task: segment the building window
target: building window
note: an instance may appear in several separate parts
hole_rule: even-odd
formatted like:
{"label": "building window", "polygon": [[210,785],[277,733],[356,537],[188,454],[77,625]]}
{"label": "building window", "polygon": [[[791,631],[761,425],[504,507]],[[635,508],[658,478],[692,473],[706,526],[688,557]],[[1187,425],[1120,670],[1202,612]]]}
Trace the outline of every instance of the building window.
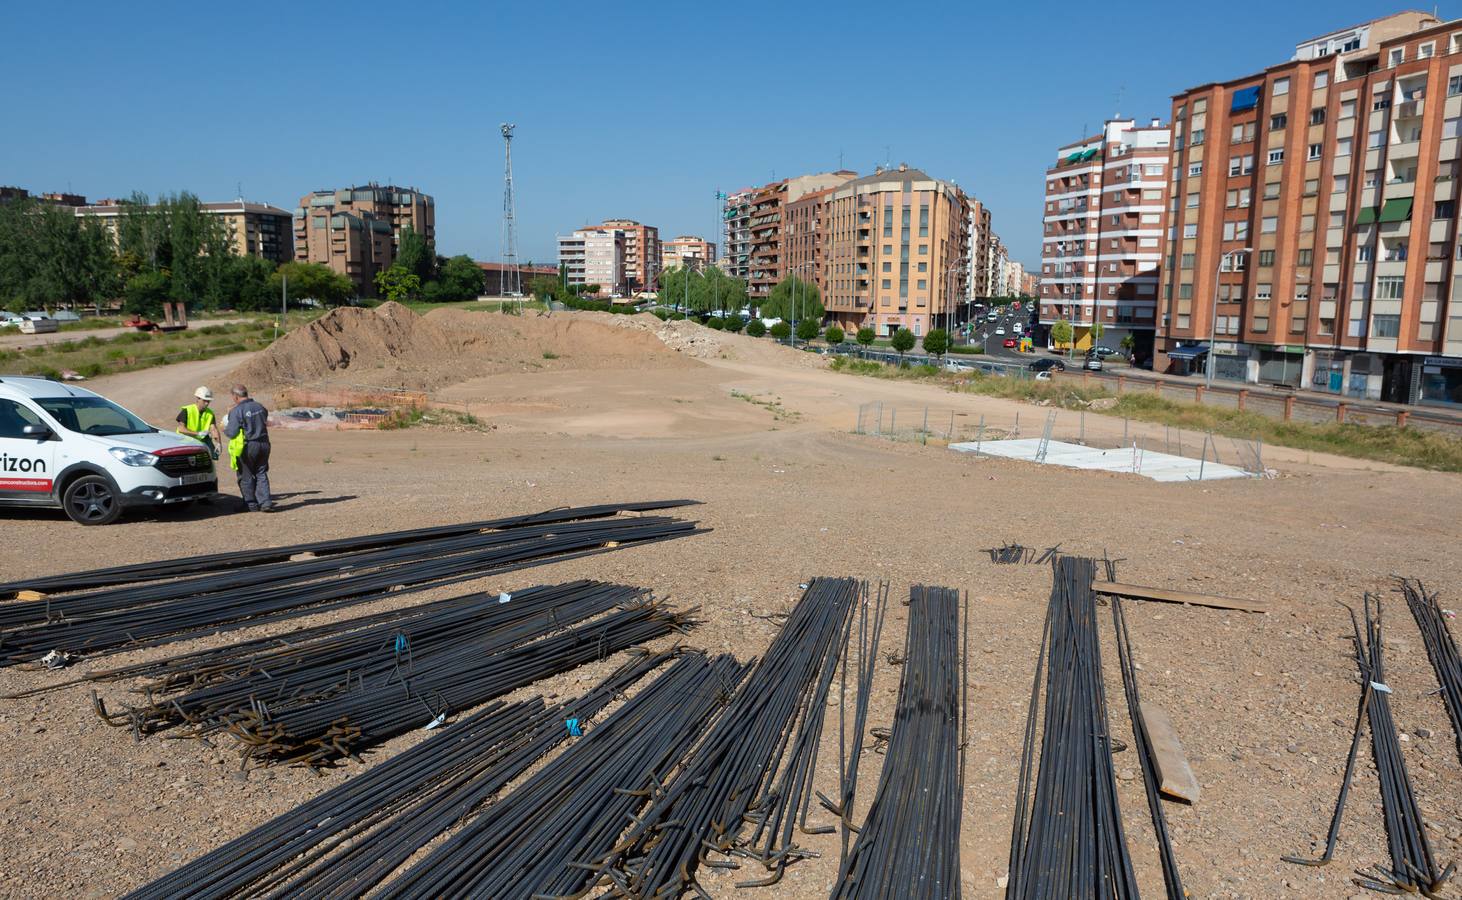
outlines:
{"label": "building window", "polygon": [[1267,156],[1267,165],[1273,165],[1282,163],[1284,156],[1284,150],[1281,148],[1278,149],[1270,150]]}
{"label": "building window", "polygon": [[1332,192],[1337,194],[1344,193],[1348,190],[1349,175],[1335,175],[1332,184]]}
{"label": "building window", "polygon": [[1287,114],[1282,113],[1271,115],[1270,122],[1270,130],[1272,131],[1285,129],[1287,125]]}
{"label": "building window", "polygon": [[1449,78],[1448,85],[1448,95],[1451,96],[1462,94],[1462,75],[1454,75]]}
{"label": "building window", "polygon": [[1453,117],[1444,119],[1443,138],[1454,138],[1462,134],[1462,117]]}
{"label": "building window", "polygon": [[1298,252],[1297,266],[1302,267],[1307,267],[1312,264],[1313,252],[1311,249],[1301,249]]}
{"label": "building window", "polygon": [[1256,333],[1267,333],[1269,328],[1269,317],[1265,316],[1255,316],[1252,321],[1252,331]]}
{"label": "building window", "polygon": [[1315,75],[1313,85],[1316,90],[1324,88],[1328,85],[1329,73],[1325,71],[1321,71]]}
{"label": "building window", "polygon": [[1352,140],[1348,138],[1337,140],[1336,147],[1336,157],[1342,157],[1351,155]]}
{"label": "building window", "polygon": [[1323,124],[1326,119],[1326,110],[1322,107],[1312,109],[1309,121],[1311,125],[1316,125]]}
{"label": "building window", "polygon": [[922,290],[927,290],[927,279],[917,279],[917,289]]}
{"label": "building window", "polygon": [[1199,206],[1199,193],[1191,193],[1187,195],[1186,207],[1191,209]]}
{"label": "building window", "polygon": [[1272,267],[1274,263],[1275,251],[1271,249],[1259,251],[1258,265],[1261,267]]}
{"label": "building window", "polygon": [[1201,175],[1202,171],[1202,163],[1198,162],[1190,165],[1188,171],[1188,175],[1191,177],[1196,177]]}
{"label": "building window", "polygon": [[1375,299],[1380,300],[1397,300],[1402,299],[1404,291],[1404,276],[1379,276],[1376,280],[1376,290]]}
{"label": "building window", "polygon": [[1317,160],[1321,158],[1322,154],[1322,144],[1318,143],[1313,143],[1308,145],[1308,149],[1307,160]]}
{"label": "building window", "polygon": [[1373,246],[1368,245],[1361,245],[1357,247],[1357,262],[1370,262],[1373,258]]}
{"label": "building window", "polygon": [[1405,54],[1405,49],[1404,48],[1396,48],[1391,50],[1389,56],[1389,66],[1394,67],[1404,62]]}
{"label": "building window", "polygon": [[1267,283],[1261,283],[1256,286],[1256,300],[1268,300],[1272,299],[1272,285]]}
{"label": "building window", "polygon": [[1279,197],[1281,184],[1278,182],[1267,182],[1264,187],[1264,192],[1263,197],[1265,200],[1276,199]]}
{"label": "building window", "polygon": [[881,280],[881,288],[884,290],[891,290],[891,279],[885,279],[887,278]]}
{"label": "building window", "polygon": [[1340,118],[1345,119],[1354,117],[1356,113],[1356,100],[1343,100],[1340,105]]}
{"label": "building window", "polygon": [[1277,232],[1277,216],[1262,217],[1261,224],[1261,233],[1273,233]]}
{"label": "building window", "polygon": [[917,270],[920,272],[927,272],[928,263],[920,261],[917,266]]}
{"label": "building window", "polygon": [[1190,142],[1193,147],[1200,146],[1204,143],[1205,137],[1205,133],[1204,129],[1194,129],[1191,134]]}
{"label": "building window", "polygon": [[1289,93],[1290,81],[1289,77],[1276,79],[1273,85],[1273,94],[1277,96]]}
{"label": "building window", "polygon": [[1186,223],[1183,227],[1183,237],[1186,239],[1197,238],[1197,223]]}
{"label": "building window", "polygon": [[1230,158],[1229,173],[1230,176],[1236,176],[1241,174],[1242,170],[1242,156],[1236,156]]}
{"label": "building window", "polygon": [[882,271],[887,273],[891,273],[892,269],[891,261],[884,261],[882,264]]}
{"label": "building window", "polygon": [[1178,293],[1179,299],[1192,299],[1193,284],[1189,283],[1180,283],[1178,287]]}
{"label": "building window", "polygon": [[1389,338],[1394,339],[1399,337],[1399,331],[1400,315],[1374,314],[1372,318],[1372,336],[1379,338]]}
{"label": "building window", "polygon": [[1455,217],[1456,209],[1455,200],[1444,200],[1435,202],[1434,219],[1449,219]]}
{"label": "building window", "polygon": [[1181,267],[1184,269],[1192,269],[1194,266],[1195,254],[1191,253],[1183,253],[1181,256]]}

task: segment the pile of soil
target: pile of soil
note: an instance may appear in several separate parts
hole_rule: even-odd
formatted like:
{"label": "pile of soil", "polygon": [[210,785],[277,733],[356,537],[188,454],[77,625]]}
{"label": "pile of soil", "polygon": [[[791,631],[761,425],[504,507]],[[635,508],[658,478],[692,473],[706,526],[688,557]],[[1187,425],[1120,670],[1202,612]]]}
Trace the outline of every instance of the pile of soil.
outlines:
{"label": "pile of soil", "polygon": [[401,304],[389,302],[374,308],[339,308],[290,333],[230,373],[227,379],[260,391],[281,386],[339,383],[428,391],[476,377],[537,369],[645,369],[687,367],[697,364],[670,349],[653,334],[616,328],[570,315],[529,314],[518,316],[438,308],[422,317]]}
{"label": "pile of soil", "polygon": [[813,367],[822,365],[820,358],[779,345],[766,338],[753,338],[744,334],[719,331],[689,320],[662,320],[649,313],[631,315],[594,312],[581,312],[576,315],[616,328],[653,334],[668,348],[696,359],[721,359],[753,362],[788,363]]}

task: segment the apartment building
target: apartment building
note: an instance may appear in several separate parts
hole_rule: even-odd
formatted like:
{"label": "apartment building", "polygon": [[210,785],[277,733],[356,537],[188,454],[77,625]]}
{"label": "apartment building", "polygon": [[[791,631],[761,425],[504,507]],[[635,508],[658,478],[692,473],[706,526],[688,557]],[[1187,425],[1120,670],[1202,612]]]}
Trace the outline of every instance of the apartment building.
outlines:
{"label": "apartment building", "polygon": [[[288,211],[268,205],[239,199],[234,201],[199,203],[200,210],[223,223],[234,253],[259,257],[277,263],[287,262],[293,258],[292,233],[292,215]],[[102,222],[114,241],[117,237],[119,222],[127,207],[126,200],[104,199],[87,206],[80,195],[62,194],[41,196],[43,200],[72,209],[77,216],[93,218]],[[79,205],[71,201],[82,200]]]}
{"label": "apartment building", "polygon": [[830,321],[852,331],[865,325],[886,336],[905,326],[918,335],[955,322],[959,305],[965,301],[969,262],[969,199],[957,186],[901,164],[897,169],[882,170],[837,186],[823,203],[824,302]]}
{"label": "apartment building", "polygon": [[1055,164],[1046,170],[1039,319],[1043,335],[1056,321],[1070,321],[1078,350],[1094,345],[1093,327],[1100,324],[1101,344],[1114,347],[1131,334],[1134,354],[1145,360],[1152,355],[1168,192],[1172,131],[1155,118],[1143,127],[1130,118],[1107,121],[1100,133],[1059,148]]}
{"label": "apartment building", "polygon": [[708,267],[717,263],[716,244],[696,235],[681,235],[671,240],[661,241],[661,272],[687,265],[695,271],[702,271]]}
{"label": "apartment building", "polygon": [[1192,88],[1174,97],[1173,193],[1156,367],[1162,370],[1202,369],[1211,348],[1216,378],[1278,384],[1371,399],[1462,405],[1462,252],[1457,233],[1458,144],[1462,137],[1462,20],[1443,22],[1422,12],[1403,12],[1297,44],[1294,58],[1244,78]]}
{"label": "apartment building", "polygon": [[992,234],[989,243],[989,251],[986,265],[989,271],[991,295],[1003,297],[1010,294],[1008,280],[1008,251],[999,235]]}
{"label": "apartment building", "polygon": [[786,244],[787,207],[810,194],[839,186],[857,178],[857,173],[846,170],[805,175],[735,192],[726,197],[724,209],[728,274],[745,279],[748,284],[748,293],[754,302],[770,293],[771,289],[790,274],[789,248]]}
{"label": "apartment building", "polygon": [[435,243],[435,210],[433,198],[415,189],[370,183],[363,186],[314,191],[302,197],[294,215],[294,257],[296,261],[324,264],[352,279],[362,296],[375,296],[375,274],[393,265],[399,248],[400,236],[406,226],[423,235],[430,246]]}
{"label": "apartment building", "polygon": [[966,241],[969,248],[966,299],[970,301],[980,298],[992,296],[991,288],[994,281],[990,267],[992,258],[991,251],[991,240],[994,235],[991,227],[992,219],[991,210],[977,199],[970,197],[966,219]]}
{"label": "apartment building", "polygon": [[618,230],[623,234],[624,250],[624,265],[623,289],[630,294],[642,291],[654,290],[657,285],[662,259],[662,250],[657,227],[642,224],[632,219],[607,219],[596,228],[608,230]]}
{"label": "apartment building", "polygon": [[600,296],[621,296],[627,292],[626,233],[619,228],[588,228],[576,230],[570,235],[557,237],[559,265],[569,286],[588,284],[598,285]]}
{"label": "apartment building", "polygon": [[784,257],[784,269],[786,277],[796,277],[806,282],[818,285],[821,293],[826,294],[825,272],[823,265],[823,222],[827,198],[833,193],[833,187],[809,192],[786,204],[786,218],[783,237]]}

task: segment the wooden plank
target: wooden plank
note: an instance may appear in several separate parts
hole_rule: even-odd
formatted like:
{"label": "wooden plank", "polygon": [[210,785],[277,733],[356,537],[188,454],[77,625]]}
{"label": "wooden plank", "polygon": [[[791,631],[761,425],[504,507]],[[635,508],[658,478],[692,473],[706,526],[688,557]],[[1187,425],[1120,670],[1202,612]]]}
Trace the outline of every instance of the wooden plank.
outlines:
{"label": "wooden plank", "polygon": [[1115,582],[1094,582],[1093,588],[1095,592],[1137,599],[1193,605],[1258,613],[1268,613],[1268,606],[1263,602],[1187,592]]}
{"label": "wooden plank", "polygon": [[1143,727],[1152,754],[1161,793],[1195,804],[1199,798],[1200,790],[1169,717],[1162,709],[1144,701],[1139,704]]}

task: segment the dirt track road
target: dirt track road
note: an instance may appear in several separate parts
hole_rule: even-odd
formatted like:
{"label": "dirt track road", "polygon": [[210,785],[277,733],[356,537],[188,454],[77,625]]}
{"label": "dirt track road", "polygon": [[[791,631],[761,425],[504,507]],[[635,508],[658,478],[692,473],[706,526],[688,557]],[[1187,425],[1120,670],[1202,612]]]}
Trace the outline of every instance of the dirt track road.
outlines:
{"label": "dirt track road", "polygon": [[[21,349],[70,341],[77,341],[92,337],[104,340],[116,337],[122,334],[136,333],[136,329],[125,327],[116,327],[77,331],[60,331],[51,333],[30,335],[11,328],[0,329],[0,349],[8,350]],[[240,318],[195,320],[192,327],[202,327],[210,325],[224,325],[247,321]]]}
{"label": "dirt track road", "polygon": [[209,385],[215,394],[215,407],[227,410],[227,404],[220,402],[222,392],[228,389],[219,379],[250,356],[246,352],[193,362],[187,362],[101,377],[76,384],[101,394],[126,407],[158,427],[164,427],[173,420],[180,406],[190,401],[192,393],[199,385]]}

